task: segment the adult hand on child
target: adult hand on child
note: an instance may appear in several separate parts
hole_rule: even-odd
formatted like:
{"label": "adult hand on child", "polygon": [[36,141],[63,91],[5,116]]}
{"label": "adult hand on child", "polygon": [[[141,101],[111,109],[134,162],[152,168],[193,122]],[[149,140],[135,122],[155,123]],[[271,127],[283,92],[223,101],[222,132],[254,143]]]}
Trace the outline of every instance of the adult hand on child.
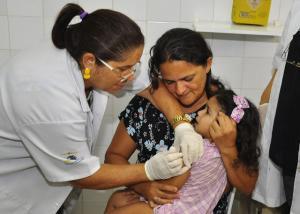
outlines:
{"label": "adult hand on child", "polygon": [[152,207],[156,205],[171,203],[174,199],[179,198],[179,196],[177,192],[178,188],[172,185],[164,184],[154,181],[150,182],[147,182],[139,184],[134,185],[132,188],[138,193],[148,200],[150,204],[148,204]]}
{"label": "adult hand on child", "polygon": [[220,112],[215,120],[211,125],[209,131],[211,138],[218,148],[221,154],[229,156],[236,155],[236,139],[237,135],[236,122],[222,112]]}
{"label": "adult hand on child", "polygon": [[183,160],[185,165],[189,168],[191,167],[191,164],[199,159],[203,153],[203,141],[202,136],[195,131],[193,127],[190,123],[182,123],[177,126],[176,126],[174,130],[175,132],[175,138],[174,145],[176,148],[180,148],[180,149],[183,154]]}
{"label": "adult hand on child", "polygon": [[147,176],[149,180],[156,180],[165,179],[176,176],[180,175],[186,172],[189,168],[185,166],[183,166],[183,159],[182,161],[183,154],[176,151],[175,147],[171,147],[168,151],[159,152],[145,163],[145,171]]}

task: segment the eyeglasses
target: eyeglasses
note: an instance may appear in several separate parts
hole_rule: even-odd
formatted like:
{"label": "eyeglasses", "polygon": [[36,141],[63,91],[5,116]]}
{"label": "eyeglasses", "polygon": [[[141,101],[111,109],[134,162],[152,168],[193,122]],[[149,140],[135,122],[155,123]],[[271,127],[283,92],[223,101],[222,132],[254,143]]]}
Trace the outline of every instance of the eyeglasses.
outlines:
{"label": "eyeglasses", "polygon": [[134,73],[138,70],[139,70],[140,66],[140,62],[137,62],[137,63],[133,65],[128,68],[114,68],[106,62],[103,60],[99,58],[96,58],[108,68],[112,71],[118,72],[122,73],[122,72],[130,70],[130,71]]}

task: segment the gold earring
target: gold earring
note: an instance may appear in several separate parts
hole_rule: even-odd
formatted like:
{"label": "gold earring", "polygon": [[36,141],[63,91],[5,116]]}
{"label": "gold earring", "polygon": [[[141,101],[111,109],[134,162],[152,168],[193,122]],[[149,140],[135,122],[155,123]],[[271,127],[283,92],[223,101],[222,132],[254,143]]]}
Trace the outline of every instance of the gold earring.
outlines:
{"label": "gold earring", "polygon": [[91,71],[90,68],[85,68],[84,70],[84,74],[83,75],[84,79],[87,79],[85,80],[90,79],[91,75],[91,73],[90,75]]}

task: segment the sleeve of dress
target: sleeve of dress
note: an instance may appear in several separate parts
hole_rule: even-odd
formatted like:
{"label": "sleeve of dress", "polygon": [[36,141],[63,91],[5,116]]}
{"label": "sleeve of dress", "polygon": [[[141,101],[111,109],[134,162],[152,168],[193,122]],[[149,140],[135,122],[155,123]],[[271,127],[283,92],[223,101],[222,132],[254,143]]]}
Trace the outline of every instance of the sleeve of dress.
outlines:
{"label": "sleeve of dress", "polygon": [[122,119],[127,130],[128,135],[132,138],[135,143],[138,143],[138,140],[141,139],[141,129],[143,122],[143,121],[140,116],[142,113],[143,106],[141,97],[137,96],[135,96],[129,103],[126,107],[125,110],[120,113],[119,117],[120,121]]}

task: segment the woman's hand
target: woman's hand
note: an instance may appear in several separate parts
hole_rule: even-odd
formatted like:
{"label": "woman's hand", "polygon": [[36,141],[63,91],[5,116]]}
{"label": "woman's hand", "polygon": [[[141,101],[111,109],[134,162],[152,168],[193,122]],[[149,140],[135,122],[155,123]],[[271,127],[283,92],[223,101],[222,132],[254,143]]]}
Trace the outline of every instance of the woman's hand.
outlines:
{"label": "woman's hand", "polygon": [[177,187],[170,185],[162,184],[158,182],[154,181],[150,182],[148,182],[135,185],[132,188],[141,195],[149,201],[151,207],[162,204],[171,203],[174,199],[179,198],[179,196],[177,192],[178,191]]}
{"label": "woman's hand", "polygon": [[209,130],[211,138],[218,148],[220,152],[222,155],[231,156],[231,157],[236,155],[237,154],[236,147],[236,142],[237,132],[236,125],[235,121],[226,115],[222,112],[219,112],[219,114],[215,120],[211,125]]}

